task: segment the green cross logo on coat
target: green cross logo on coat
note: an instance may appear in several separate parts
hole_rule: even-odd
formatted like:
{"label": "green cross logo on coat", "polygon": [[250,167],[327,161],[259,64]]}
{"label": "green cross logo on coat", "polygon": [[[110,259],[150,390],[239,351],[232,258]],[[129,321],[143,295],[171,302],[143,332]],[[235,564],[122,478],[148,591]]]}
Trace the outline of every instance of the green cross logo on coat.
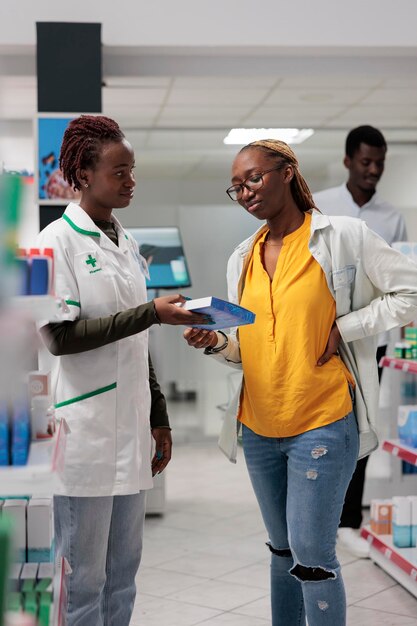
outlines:
{"label": "green cross logo on coat", "polygon": [[98,263],[98,262],[96,258],[90,254],[88,254],[88,256],[85,262],[87,266],[87,267],[91,268],[89,272],[91,274],[93,274],[99,271],[102,271],[100,267],[95,268]]}

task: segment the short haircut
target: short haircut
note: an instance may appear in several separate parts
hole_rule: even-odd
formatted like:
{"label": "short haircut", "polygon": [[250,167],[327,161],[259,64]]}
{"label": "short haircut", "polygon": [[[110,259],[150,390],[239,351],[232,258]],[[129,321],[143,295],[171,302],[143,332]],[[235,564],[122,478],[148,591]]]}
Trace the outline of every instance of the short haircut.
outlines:
{"label": "short haircut", "polygon": [[387,147],[386,141],[382,133],[377,129],[369,125],[364,125],[353,129],[349,132],[346,139],[345,150],[346,156],[352,158],[359,149],[361,143],[375,147]]}

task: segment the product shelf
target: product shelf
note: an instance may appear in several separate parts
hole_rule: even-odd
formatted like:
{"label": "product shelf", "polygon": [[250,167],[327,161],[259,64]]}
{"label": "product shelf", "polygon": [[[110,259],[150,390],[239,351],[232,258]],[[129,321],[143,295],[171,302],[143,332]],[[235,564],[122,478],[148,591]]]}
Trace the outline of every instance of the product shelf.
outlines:
{"label": "product shelf", "polygon": [[368,541],[370,548],[370,558],[403,586],[415,597],[417,597],[417,548],[399,548],[394,546],[391,535],[378,535],[371,530],[369,526],[364,526],[361,530],[361,536]]}
{"label": "product shelf", "polygon": [[405,445],[398,439],[390,439],[384,441],[382,445],[382,449],[397,457],[403,460],[412,465],[417,466],[417,449]]}
{"label": "product shelf", "polygon": [[57,433],[50,439],[43,441],[36,441],[31,443],[27,466],[14,466],[0,467],[0,496],[22,496],[27,495],[48,496],[52,495],[59,480],[59,476],[63,468],[65,451],[66,437],[68,430],[65,420],[62,420],[58,426]]}
{"label": "product shelf", "polygon": [[385,356],[380,360],[379,365],[381,367],[387,367],[391,369],[395,369],[403,371],[417,374],[417,361],[413,360]]}
{"label": "product shelf", "polygon": [[65,626],[66,622],[65,613],[66,615],[67,595],[67,577],[72,571],[67,561],[64,557],[60,557],[56,562],[54,581],[54,596],[52,616],[50,623],[53,626]]}

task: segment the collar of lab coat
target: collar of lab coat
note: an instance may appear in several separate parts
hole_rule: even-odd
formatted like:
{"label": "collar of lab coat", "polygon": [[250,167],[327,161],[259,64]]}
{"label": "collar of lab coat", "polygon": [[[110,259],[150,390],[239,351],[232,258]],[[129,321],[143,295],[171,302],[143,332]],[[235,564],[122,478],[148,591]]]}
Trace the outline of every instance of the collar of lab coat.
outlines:
{"label": "collar of lab coat", "polygon": [[112,214],[111,218],[115,226],[118,236],[119,246],[116,246],[97,226],[88,214],[78,205],[74,203],[70,203],[63,214],[63,218],[73,230],[83,236],[92,237],[102,248],[110,250],[115,253],[125,254],[128,250],[128,239],[118,219]]}

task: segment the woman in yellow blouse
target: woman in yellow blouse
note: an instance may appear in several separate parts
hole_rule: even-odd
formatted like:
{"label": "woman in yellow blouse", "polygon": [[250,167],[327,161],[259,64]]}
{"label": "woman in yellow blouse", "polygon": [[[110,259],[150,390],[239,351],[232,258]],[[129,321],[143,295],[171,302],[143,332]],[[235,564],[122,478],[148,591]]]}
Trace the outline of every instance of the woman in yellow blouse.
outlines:
{"label": "woman in yellow blouse", "polygon": [[[243,368],[243,382],[236,416],[242,427],[244,454],[252,483],[268,533],[271,556],[271,597],[273,626],[298,626],[308,621],[309,626],[344,626],[346,622],[346,601],[340,566],[335,551],[337,531],[345,495],[359,452],[358,422],[361,435],[360,455],[366,454],[378,444],[372,421],[378,385],[372,335],[415,318],[417,310],[417,267],[392,250],[359,220],[351,218],[330,218],[317,212],[293,151],[283,141],[265,140],[246,145],[235,158],[232,169],[232,185],[227,191],[229,197],[258,219],[267,223],[237,248],[229,260],[228,271],[229,298],[256,313],[256,324],[240,327],[237,334],[224,335],[209,330],[187,329],[184,334],[188,344]],[[357,420],[353,405],[356,387]],[[233,423],[228,432],[237,435]]]}

